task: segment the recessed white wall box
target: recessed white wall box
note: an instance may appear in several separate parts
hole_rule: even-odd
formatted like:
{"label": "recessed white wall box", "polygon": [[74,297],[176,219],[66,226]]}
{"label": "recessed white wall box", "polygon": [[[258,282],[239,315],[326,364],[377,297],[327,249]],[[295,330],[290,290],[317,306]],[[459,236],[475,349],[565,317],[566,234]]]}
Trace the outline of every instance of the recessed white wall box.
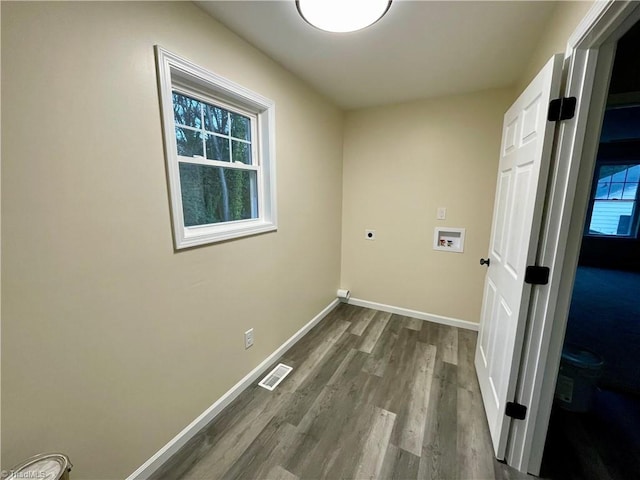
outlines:
{"label": "recessed white wall box", "polygon": [[376,232],[377,231],[368,229],[366,230],[365,231],[365,239],[370,240],[375,240],[376,238]]}
{"label": "recessed white wall box", "polygon": [[434,233],[434,250],[438,250],[452,252],[456,252],[460,253],[464,250],[465,228],[443,227],[436,227]]}

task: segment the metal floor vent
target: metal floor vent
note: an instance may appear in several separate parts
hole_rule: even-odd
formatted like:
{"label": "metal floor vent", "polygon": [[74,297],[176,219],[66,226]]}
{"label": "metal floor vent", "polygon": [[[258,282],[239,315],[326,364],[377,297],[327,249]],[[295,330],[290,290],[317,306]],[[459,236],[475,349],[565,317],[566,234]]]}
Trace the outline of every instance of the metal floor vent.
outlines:
{"label": "metal floor vent", "polygon": [[264,378],[262,380],[258,385],[268,390],[273,391],[284,379],[293,369],[293,368],[284,364],[280,363]]}

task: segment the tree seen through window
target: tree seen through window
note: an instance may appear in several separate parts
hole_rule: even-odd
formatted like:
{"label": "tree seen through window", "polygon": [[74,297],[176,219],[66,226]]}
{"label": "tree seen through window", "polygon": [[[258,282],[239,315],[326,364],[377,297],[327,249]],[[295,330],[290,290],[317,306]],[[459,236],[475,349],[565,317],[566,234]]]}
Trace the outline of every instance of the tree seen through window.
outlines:
{"label": "tree seen through window", "polygon": [[[257,218],[257,204],[255,196],[257,177],[257,171],[239,168],[238,165],[253,165],[251,138],[251,119],[245,116],[174,91],[173,96],[173,108],[182,197],[184,222],[186,227]],[[214,162],[226,162],[229,166],[222,166]],[[206,160],[211,160],[212,164],[207,164]],[[198,159],[197,163],[190,159]]]}

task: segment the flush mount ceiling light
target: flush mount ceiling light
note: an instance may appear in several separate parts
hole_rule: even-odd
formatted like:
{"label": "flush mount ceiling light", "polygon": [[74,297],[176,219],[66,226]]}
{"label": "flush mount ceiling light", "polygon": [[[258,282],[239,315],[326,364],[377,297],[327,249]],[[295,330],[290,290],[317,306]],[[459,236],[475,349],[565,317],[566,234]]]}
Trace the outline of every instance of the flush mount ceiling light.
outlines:
{"label": "flush mount ceiling light", "polygon": [[350,32],[362,29],[375,23],[387,12],[391,4],[391,0],[296,0],[296,6],[303,19],[313,26],[322,30],[339,33]]}

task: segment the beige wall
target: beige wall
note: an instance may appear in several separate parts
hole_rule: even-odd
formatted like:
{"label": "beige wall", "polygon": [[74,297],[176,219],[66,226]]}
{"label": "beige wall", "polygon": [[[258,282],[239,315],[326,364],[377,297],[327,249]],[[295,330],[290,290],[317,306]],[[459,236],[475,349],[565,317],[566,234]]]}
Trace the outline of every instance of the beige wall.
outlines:
{"label": "beige wall", "polygon": [[557,53],[565,53],[567,42],[570,36],[592,6],[593,1],[560,1],[554,10],[544,34],[540,39],[537,46],[520,78],[517,83],[516,95],[523,91],[530,82],[553,55]]}
{"label": "beige wall", "polygon": [[[47,4],[2,2],[2,444],[3,469],[36,452],[58,450],[69,454],[76,465],[74,478],[121,478],[135,469],[326,305],[339,284],[363,299],[478,322],[485,269],[477,261],[487,253],[503,112],[551,55],[563,50],[568,37],[589,7],[591,2],[561,2],[517,87],[349,112],[344,127],[342,114],[283,69],[189,3]],[[172,244],[153,50],[156,43],[276,101],[279,232],[175,253]],[[437,225],[467,227],[467,243],[463,255],[432,250],[433,227]],[[241,332],[254,326],[257,344],[245,352]],[[364,228],[377,229],[377,241],[364,241]],[[438,206],[447,207],[447,220],[434,220]],[[342,207],[342,279],[340,272]]]}
{"label": "beige wall", "polygon": [[[343,176],[343,247],[341,286],[351,289],[353,297],[474,322],[479,322],[482,290],[486,268],[479,265],[479,259],[487,255],[503,116],[513,96],[511,88],[349,112],[346,116]],[[435,226],[466,227],[465,253],[433,251],[433,234]],[[446,221],[435,220],[437,207],[447,207]],[[365,240],[364,229],[376,229],[376,241]]]}
{"label": "beige wall", "polygon": [[[487,255],[503,113],[554,53],[564,53],[568,38],[592,5],[591,1],[564,1],[557,4],[546,29],[514,88],[348,112],[346,119],[343,176],[343,225],[341,286],[352,290],[353,297],[475,322],[479,321],[485,269],[478,265],[479,258]],[[434,226],[464,227],[468,230],[464,254],[445,253],[432,250]],[[378,239],[373,242],[363,239],[366,228],[376,229]],[[447,220],[435,220],[436,208],[447,207]]]}
{"label": "beige wall", "polygon": [[[189,3],[2,3],[2,417],[3,469],[41,450],[67,452],[75,465],[74,479],[122,478],[134,470],[336,297],[340,267],[342,114],[294,77]],[[178,252],[173,252],[153,49],[156,43],[276,101],[279,232]],[[254,326],[256,346],[246,352],[243,347],[243,331]]]}

